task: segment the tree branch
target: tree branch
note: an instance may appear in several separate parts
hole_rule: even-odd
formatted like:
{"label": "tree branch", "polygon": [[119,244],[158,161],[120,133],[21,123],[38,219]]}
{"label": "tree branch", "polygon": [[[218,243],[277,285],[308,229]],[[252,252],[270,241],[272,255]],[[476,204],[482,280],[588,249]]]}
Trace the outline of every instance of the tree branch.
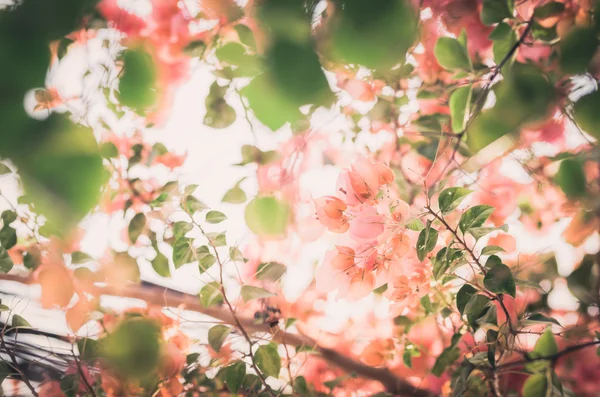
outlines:
{"label": "tree branch", "polygon": [[[270,333],[275,341],[296,347],[307,346],[313,347],[328,363],[347,372],[354,372],[360,377],[377,381],[381,383],[389,393],[400,396],[409,397],[438,397],[436,393],[426,389],[416,387],[406,380],[395,375],[388,368],[377,368],[366,365],[329,348],[319,346],[317,342],[311,338],[300,334],[294,334],[280,330],[273,330],[266,324],[256,324],[253,318],[237,316],[237,321],[228,309],[220,307],[212,307],[206,308],[201,305],[197,296],[179,292],[156,286],[141,287],[137,285],[129,285],[119,289],[110,286],[95,287],[93,293],[97,296],[115,296],[139,299],[154,305],[174,307],[185,306],[185,310],[195,311],[234,326],[241,326],[249,333],[257,332]],[[29,277],[24,276],[1,274],[0,280],[8,280],[28,284],[34,284],[33,280]]]}

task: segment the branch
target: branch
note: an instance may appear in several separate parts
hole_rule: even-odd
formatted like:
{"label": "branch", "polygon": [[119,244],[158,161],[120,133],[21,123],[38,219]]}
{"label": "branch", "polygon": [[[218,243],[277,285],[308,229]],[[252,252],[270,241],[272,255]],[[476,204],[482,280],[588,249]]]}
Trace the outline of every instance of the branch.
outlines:
{"label": "branch", "polygon": [[6,345],[4,339],[4,333],[7,325],[7,323],[0,333],[0,346],[6,353],[10,358],[13,364],[11,367],[13,367],[15,371],[19,374],[21,379],[29,389],[34,397],[39,397],[38,393],[34,387],[24,374],[19,368],[14,352],[11,352]]}
{"label": "branch", "polygon": [[504,364],[497,367],[495,370],[500,370],[517,366],[522,366],[528,363],[543,360],[549,360],[553,362],[557,361],[561,357],[567,355],[574,352],[591,346],[600,345],[600,340],[598,341],[593,341],[585,343],[578,345],[571,346],[553,355],[539,357],[529,358]]}
{"label": "branch", "polygon": [[[93,293],[97,296],[114,296],[138,299],[154,305],[174,307],[183,306],[188,310],[200,313],[234,326],[241,326],[249,333],[259,332],[272,334],[273,340],[295,347],[310,346],[324,358],[328,363],[348,372],[354,372],[360,377],[374,380],[380,382],[390,394],[408,397],[437,397],[437,394],[429,390],[416,387],[404,379],[396,376],[388,368],[374,368],[339,353],[335,350],[320,346],[314,339],[300,334],[294,334],[279,330],[273,330],[266,324],[256,324],[253,318],[237,316],[237,321],[229,310],[221,307],[212,307],[206,308],[200,304],[197,296],[178,292],[157,286],[140,287],[139,285],[129,285],[119,289],[110,286],[94,287]],[[8,280],[28,284],[35,284],[31,277],[2,274],[0,280]]]}

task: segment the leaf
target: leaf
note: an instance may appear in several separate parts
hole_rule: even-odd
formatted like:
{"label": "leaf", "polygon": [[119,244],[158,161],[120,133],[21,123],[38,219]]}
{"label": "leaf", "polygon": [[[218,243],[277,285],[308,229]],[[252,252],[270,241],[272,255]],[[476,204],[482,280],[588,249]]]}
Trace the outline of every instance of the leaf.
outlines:
{"label": "leaf", "polygon": [[493,206],[485,205],[477,205],[466,210],[461,217],[459,221],[459,227],[463,234],[469,229],[472,228],[481,227],[489,217],[494,210]]}
{"label": "leaf", "polygon": [[539,283],[532,281],[528,280],[524,280],[516,278],[515,281],[516,285],[517,285],[521,288],[532,288],[537,290],[542,293],[547,293],[539,284]]}
{"label": "leaf", "polygon": [[469,301],[465,307],[464,312],[470,325],[475,328],[477,324],[476,321],[486,313],[489,307],[490,299],[483,295],[479,294],[474,294]]}
{"label": "leaf", "polygon": [[464,284],[458,292],[456,298],[456,302],[457,308],[461,315],[462,315],[467,304],[470,300],[472,296],[478,292],[476,288],[469,284]]}
{"label": "leaf", "polygon": [[172,230],[173,234],[173,238],[177,240],[181,237],[184,237],[187,233],[193,229],[193,225],[192,224],[187,222],[179,221],[174,224]]}
{"label": "leaf", "polygon": [[225,340],[231,331],[231,328],[225,325],[219,324],[210,328],[208,332],[208,341],[210,345],[215,352],[219,352]]}
{"label": "leaf", "polygon": [[504,264],[497,264],[488,271],[484,278],[484,286],[490,291],[496,293],[506,293],[510,295],[514,298],[516,293],[516,285],[510,268]]}
{"label": "leaf", "polygon": [[199,296],[202,304],[206,309],[214,305],[219,305],[223,303],[223,298],[220,286],[217,282],[211,282],[202,287]]}
{"label": "leaf", "polygon": [[0,303],[0,312],[8,311],[9,309],[9,307],[5,305]]}
{"label": "leaf", "polygon": [[455,133],[459,133],[464,130],[470,114],[470,109],[472,90],[472,85],[467,85],[469,86],[461,87],[452,92],[449,99],[449,104],[452,123],[452,131]]}
{"label": "leaf", "polygon": [[537,357],[543,357],[548,358],[558,353],[558,347],[555,340],[554,336],[550,328],[547,328],[537,340],[533,350]]}
{"label": "leaf", "polygon": [[216,49],[215,54],[220,61],[223,62],[235,65],[239,65],[243,63],[246,57],[246,52],[244,48],[241,44],[234,42],[229,42],[221,46]]}
{"label": "leaf", "polygon": [[534,18],[540,19],[544,19],[555,16],[561,14],[565,10],[565,6],[563,3],[555,2],[550,2],[538,7],[534,11],[534,15],[533,13]]}
{"label": "leaf", "polygon": [[13,372],[12,368],[7,362],[3,361],[0,360],[0,384],[8,377],[14,374],[16,373],[14,372]]}
{"label": "leaf", "polygon": [[471,70],[471,61],[466,48],[456,39],[448,37],[440,37],[436,43],[434,50],[435,57],[440,65],[445,68],[451,70],[455,70],[459,69],[464,70]]}
{"label": "leaf", "polygon": [[492,255],[498,253],[505,252],[505,251],[502,247],[493,245],[489,246],[487,246],[482,249],[481,254],[482,255]]}
{"label": "leaf", "polygon": [[69,375],[65,375],[60,381],[60,388],[66,397],[76,397],[79,389],[79,374],[71,374]]}
{"label": "leaf", "polygon": [[121,104],[131,108],[139,113],[155,104],[157,98],[156,85],[156,68],[152,56],[147,52],[140,48],[135,49],[129,48],[122,53],[123,66],[123,70],[120,76],[118,98]]}
{"label": "leaf", "polygon": [[256,274],[256,278],[260,280],[267,280],[276,281],[280,279],[287,270],[286,266],[280,263],[276,262],[268,262],[266,263],[262,263],[258,266]]}
{"label": "leaf", "polygon": [[245,220],[250,230],[258,236],[271,237],[280,237],[285,235],[286,231],[291,215],[290,207],[287,203],[272,196],[264,196],[253,199],[247,206],[245,212]]}
{"label": "leaf", "polygon": [[256,364],[259,369],[266,375],[278,378],[281,367],[281,359],[278,352],[275,344],[270,343],[268,344],[259,346],[254,355]]}
{"label": "leaf", "polygon": [[475,228],[470,228],[468,231],[475,239],[477,241],[488,234],[498,230],[500,229],[496,227],[473,227]]}
{"label": "leaf", "polygon": [[192,239],[184,237],[181,237],[176,239],[173,245],[173,252],[172,257],[176,270],[186,264],[191,263],[195,261],[194,250],[192,243]]}
{"label": "leaf", "polygon": [[560,58],[559,63],[563,72],[567,74],[577,74],[585,72],[595,53],[598,45],[598,40],[594,29],[585,27],[577,27],[570,30],[566,36],[560,40],[558,45],[560,50]]}
{"label": "leaf", "polygon": [[503,22],[497,24],[497,25],[487,38],[492,41],[499,40],[506,38],[512,31],[511,27],[507,24]]}
{"label": "leaf", "polygon": [[135,243],[141,234],[146,224],[146,216],[142,213],[137,213],[131,220],[128,227],[128,235],[131,242]]}
{"label": "leaf", "polygon": [[416,247],[418,259],[421,261],[425,260],[426,255],[434,249],[437,242],[438,236],[438,232],[430,227],[427,227],[421,231],[418,237]]}
{"label": "leaf", "polygon": [[209,223],[213,224],[217,224],[227,219],[226,215],[219,211],[213,211],[215,210],[207,212],[206,217],[206,221]]}
{"label": "leaf", "polygon": [[217,129],[221,129],[229,127],[236,119],[236,111],[225,101],[225,95],[228,87],[220,87],[216,81],[211,86],[208,95],[205,100],[206,114],[204,118],[204,124],[209,127]]}
{"label": "leaf", "polygon": [[4,210],[1,216],[5,227],[16,220],[17,219],[17,215],[15,211],[11,210]]}
{"label": "leaf", "polygon": [[[493,42],[492,49],[494,62],[499,66],[515,45],[518,40],[515,30],[510,30],[506,36]],[[505,65],[510,65],[513,60],[509,60]],[[510,56],[514,58],[516,52]]]}
{"label": "leaf", "polygon": [[460,350],[456,347],[449,347],[444,350],[436,360],[431,372],[434,376],[440,377],[444,372],[449,365],[450,365],[460,357]]}
{"label": "leaf", "polygon": [[600,109],[600,91],[596,91],[583,96],[574,104],[573,111],[573,116],[578,126],[597,140],[600,140],[600,112],[597,111]]}
{"label": "leaf", "polygon": [[502,264],[502,262],[501,258],[495,255],[490,255],[485,264],[485,267],[490,268],[491,268],[497,265]]}
{"label": "leaf", "polygon": [[195,197],[190,195],[185,198],[185,204],[184,209],[188,214],[192,215],[197,212],[202,211],[208,208],[207,206]]}
{"label": "leaf", "polygon": [[240,294],[245,303],[254,299],[263,299],[272,296],[276,295],[262,288],[248,285],[242,286]]}
{"label": "leaf", "polygon": [[443,214],[449,213],[458,207],[464,198],[473,191],[462,187],[452,187],[442,191],[439,195],[438,199],[438,203],[439,207]]}
{"label": "leaf", "polygon": [[407,51],[414,43],[418,36],[418,15],[409,0],[372,0],[367,2],[359,1],[348,1],[334,13],[329,25],[331,30],[332,50],[334,58],[346,63],[363,65],[367,68],[383,71],[388,71],[396,65],[403,63]]}
{"label": "leaf", "polygon": [[16,230],[5,223],[5,225],[0,231],[0,245],[7,250],[11,248],[16,245],[17,239]]}
{"label": "leaf", "polygon": [[424,230],[425,226],[421,220],[417,218],[413,218],[415,219],[410,220],[405,223],[405,227],[410,230],[419,231]]}
{"label": "leaf", "polygon": [[199,264],[199,266],[201,273],[207,271],[216,261],[216,257],[208,251],[208,247],[204,246],[203,246],[198,249],[196,253],[197,253]]}
{"label": "leaf", "polygon": [[206,236],[208,238],[212,245],[216,246],[214,247],[219,247],[227,245],[226,239],[226,235],[223,233],[214,232],[212,233],[207,233]]}
{"label": "leaf", "polygon": [[1,176],[12,173],[12,171],[6,164],[2,163],[0,163],[0,176]]}
{"label": "leaf", "polygon": [[424,309],[426,314],[428,315],[434,312],[433,306],[430,299],[429,295],[424,295],[420,300],[420,302]]}
{"label": "leaf", "polygon": [[246,375],[246,365],[243,361],[238,361],[224,368],[224,380],[228,388],[231,392],[235,393],[239,390],[243,383],[244,378]]}
{"label": "leaf", "polygon": [[163,277],[171,277],[169,263],[167,257],[157,250],[157,254],[155,258],[151,262],[153,268],[155,272],[159,275]]}
{"label": "leaf", "polygon": [[32,327],[30,323],[24,318],[17,314],[12,315],[11,326],[15,328],[19,327],[24,328],[22,327],[30,328]]}
{"label": "leaf", "polygon": [[130,377],[140,379],[152,372],[158,367],[161,350],[161,331],[157,323],[153,320],[137,316],[127,319],[119,324],[117,328],[104,338],[102,344],[102,355],[106,356],[107,364],[121,376]]}
{"label": "leaf", "polygon": [[6,249],[2,247],[0,247],[0,273],[7,273],[12,269],[14,265],[12,260],[9,255]]}
{"label": "leaf", "polygon": [[522,393],[524,397],[539,397],[546,396],[547,392],[547,380],[545,374],[534,374],[529,377],[524,383]]}
{"label": "leaf", "polygon": [[559,326],[561,326],[561,324],[555,319],[551,317],[546,316],[540,313],[535,313],[537,314],[533,314],[526,318],[526,321],[536,322],[553,323]]}
{"label": "leaf", "polygon": [[71,253],[71,263],[74,264],[79,264],[86,263],[94,259],[87,254],[83,252],[79,251],[76,251]]}
{"label": "leaf", "polygon": [[304,376],[298,376],[294,381],[294,386],[293,391],[301,397],[307,397],[311,396],[308,386],[308,385]]}
{"label": "leaf", "polygon": [[254,35],[250,29],[245,25],[239,24],[234,26],[234,28],[238,34],[238,36],[241,42],[247,46],[254,50],[256,50],[256,42],[254,36]]}
{"label": "leaf", "polygon": [[504,0],[483,0],[483,6],[480,17],[483,24],[488,25],[492,25],[496,23],[502,22],[504,19],[513,17],[513,13],[511,11],[509,7],[508,1]]}
{"label": "leaf", "polygon": [[101,351],[101,345],[99,341],[93,339],[87,338],[81,338],[77,340],[77,346],[79,353],[79,359],[85,361],[91,361],[95,360],[100,357]]}
{"label": "leaf", "polygon": [[222,202],[237,204],[244,203],[247,199],[245,192],[237,185],[232,188],[226,192],[222,200]]}
{"label": "leaf", "polygon": [[557,183],[566,195],[570,198],[579,198],[585,196],[587,189],[587,182],[582,162],[576,159],[566,159],[561,161],[559,169],[555,177]]}

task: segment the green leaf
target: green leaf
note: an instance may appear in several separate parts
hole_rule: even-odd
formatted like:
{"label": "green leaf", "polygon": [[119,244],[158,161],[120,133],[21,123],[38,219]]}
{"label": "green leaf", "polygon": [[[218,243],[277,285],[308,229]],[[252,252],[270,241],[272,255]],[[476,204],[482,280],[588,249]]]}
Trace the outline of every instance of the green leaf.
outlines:
{"label": "green leaf", "polygon": [[12,171],[6,164],[2,163],[0,163],[0,176],[1,176],[12,173]]}
{"label": "green leaf", "polygon": [[281,359],[278,352],[275,344],[270,343],[268,344],[259,346],[254,355],[256,364],[259,369],[266,375],[278,378],[281,367]]}
{"label": "green leaf", "polygon": [[459,221],[459,228],[464,234],[468,229],[472,228],[481,227],[489,217],[494,210],[493,206],[485,205],[477,205],[466,210],[461,217]]}
{"label": "green leaf", "polygon": [[128,235],[131,242],[135,243],[141,234],[146,224],[146,216],[142,213],[137,213],[131,220],[128,227]]}
{"label": "green leaf", "polygon": [[301,397],[310,397],[311,395],[309,390],[308,385],[304,376],[298,376],[294,381],[294,392]]}
{"label": "green leaf", "polygon": [[208,332],[208,342],[215,352],[219,352],[225,340],[231,331],[231,328],[225,325],[219,324],[210,328]]}
{"label": "green leaf", "polygon": [[444,350],[436,360],[431,372],[435,376],[439,377],[443,374],[447,367],[456,361],[460,356],[460,350],[456,347],[449,347]]}
{"label": "green leaf", "polygon": [[5,305],[0,303],[0,312],[8,311],[9,309],[9,307]]}
{"label": "green leaf", "polygon": [[241,42],[247,46],[254,50],[256,50],[256,42],[254,36],[254,35],[250,29],[245,25],[239,24],[234,26],[234,28],[238,34],[238,36]]}
{"label": "green leaf", "polygon": [[2,213],[1,217],[3,221],[4,225],[4,226],[8,226],[9,224],[13,222],[17,219],[17,215],[15,211],[11,210],[6,210]]}
{"label": "green leaf", "polygon": [[561,161],[559,169],[555,177],[556,181],[565,194],[570,198],[579,198],[585,196],[587,191],[587,182],[582,162],[574,158],[572,159],[566,159]]}
{"label": "green leaf", "polygon": [[223,297],[220,286],[217,282],[211,282],[202,287],[199,296],[202,304],[206,309],[214,305],[219,305],[223,303]]}
{"label": "green leaf", "polygon": [[598,43],[595,30],[592,28],[581,28],[577,27],[569,31],[566,37],[562,38],[559,43],[560,55],[560,66],[563,72],[570,74],[577,74],[585,72],[595,53]]}
{"label": "green leaf", "polygon": [[472,297],[472,296],[478,292],[476,288],[469,284],[464,284],[458,292],[456,298],[456,302],[457,308],[461,315],[464,314],[465,308]]}
{"label": "green leaf", "polygon": [[547,328],[537,341],[532,352],[536,354],[536,357],[544,357],[548,358],[558,353],[558,347],[555,340],[554,336],[550,328]]}
{"label": "green leaf", "polygon": [[213,233],[207,233],[206,236],[208,238],[212,245],[216,247],[226,246],[227,244],[226,239],[226,235],[223,233],[215,232]]}
{"label": "green leaf", "polygon": [[503,22],[497,24],[497,25],[487,38],[492,41],[499,40],[506,38],[512,31],[511,27],[507,24]]}
{"label": "green leaf", "polygon": [[490,269],[484,278],[484,284],[485,288],[494,293],[505,293],[511,295],[514,299],[516,292],[516,285],[510,268],[504,264],[497,264]]}
{"label": "green leaf", "polygon": [[187,233],[193,229],[193,225],[192,224],[187,222],[179,221],[174,224],[172,229],[173,235],[173,236],[176,240],[181,237],[184,237]]}
{"label": "green leaf", "polygon": [[11,326],[15,328],[18,327],[22,327],[30,328],[32,327],[30,323],[24,318],[17,314],[13,314],[11,322]]}
{"label": "green leaf", "polygon": [[12,269],[14,265],[12,260],[9,255],[6,249],[2,247],[0,247],[0,273],[7,273]]}
{"label": "green leaf", "polygon": [[362,65],[371,69],[387,71],[404,61],[407,51],[416,41],[418,34],[418,15],[409,0],[371,0],[366,2],[362,1],[348,1],[333,14],[329,26],[331,30],[332,50],[334,58],[346,63]]}
{"label": "green leaf", "polygon": [[266,263],[262,263],[258,266],[256,274],[256,278],[260,280],[267,280],[276,281],[280,279],[287,270],[286,266],[280,263],[276,262],[268,262]]}
{"label": "green leaf", "polygon": [[101,344],[96,340],[88,338],[81,338],[77,340],[77,346],[79,354],[79,359],[85,361],[91,361],[95,360],[100,357],[101,353]]}
{"label": "green leaf", "polygon": [[438,236],[438,232],[434,229],[430,227],[427,227],[421,231],[418,237],[416,248],[418,258],[421,262],[425,259],[426,255],[434,249],[437,242]]}
{"label": "green leaf", "polygon": [[259,236],[270,237],[284,236],[290,219],[291,213],[289,205],[285,202],[278,199],[272,196],[264,196],[253,199],[247,206],[245,212],[245,221],[251,231]]}
{"label": "green leaf", "polygon": [[522,392],[523,397],[541,397],[546,396],[547,392],[547,378],[545,374],[533,374],[525,381]]}
{"label": "green leaf", "polygon": [[152,320],[140,317],[134,317],[121,322],[113,332],[103,339],[102,348],[103,355],[107,357],[107,363],[118,373],[123,376],[127,376],[135,378],[142,378],[156,369],[159,363],[161,349],[160,348],[161,330],[156,322]]}
{"label": "green leaf", "polygon": [[531,30],[533,37],[537,40],[546,41],[544,42],[550,43],[556,40],[558,36],[557,37],[556,25],[549,28],[544,27],[537,22],[533,22]]}
{"label": "green leaf", "polygon": [[159,275],[163,277],[171,277],[168,259],[167,257],[157,250],[157,254],[155,258],[151,262],[153,268],[155,272]]}
{"label": "green leaf", "polygon": [[439,207],[443,214],[447,214],[457,208],[466,196],[470,194],[473,191],[462,187],[452,187],[442,191],[439,195],[438,200]]}
{"label": "green leaf", "polygon": [[485,267],[490,268],[494,267],[494,266],[502,264],[502,262],[501,258],[495,255],[490,255],[485,264]]}
{"label": "green leaf", "polygon": [[155,104],[157,98],[156,85],[156,68],[152,56],[147,52],[141,48],[133,49],[125,49],[122,55],[123,65],[123,70],[120,76],[119,85],[119,93],[118,98],[121,104],[127,106],[139,113]]}
{"label": "green leaf", "polygon": [[476,227],[468,229],[468,233],[470,233],[475,239],[477,241],[488,234],[498,230],[500,229],[496,227]]}
{"label": "green leaf", "polygon": [[489,246],[487,246],[482,249],[481,254],[482,255],[492,255],[498,253],[505,252],[505,250],[501,247],[493,245]]}
{"label": "green leaf", "polygon": [[227,219],[227,216],[221,212],[213,210],[206,213],[206,220],[208,223],[215,224],[219,223]]}
{"label": "green leaf", "polygon": [[232,188],[226,192],[222,200],[222,202],[237,204],[244,203],[247,199],[245,192],[237,185]]}
{"label": "green leaf", "polygon": [[218,59],[222,62],[231,64],[235,65],[239,65],[243,63],[247,57],[245,49],[241,44],[234,42],[229,42],[220,47],[217,48],[215,53]]}
{"label": "green leaf", "polygon": [[16,230],[5,223],[5,225],[0,231],[0,244],[4,249],[9,249],[16,245],[17,239]]}
{"label": "green leaf", "polygon": [[449,104],[452,123],[452,131],[455,133],[459,133],[463,131],[470,114],[470,109],[472,90],[472,85],[467,85],[469,86],[461,87],[452,92],[449,99]]}
{"label": "green leaf", "polygon": [[550,2],[536,8],[533,15],[535,19],[544,19],[555,16],[561,14],[565,10],[565,6],[563,3],[555,2]]}
{"label": "green leaf", "polygon": [[533,314],[526,318],[527,323],[528,322],[536,322],[553,323],[559,326],[561,326],[561,324],[555,319],[551,317],[546,316],[540,313],[535,313],[537,314]]}
{"label": "green leaf", "polygon": [[208,95],[205,100],[206,114],[204,118],[204,124],[209,127],[217,129],[221,129],[229,127],[236,119],[236,111],[225,101],[225,95],[227,91],[227,87],[220,87],[216,81],[211,86]]}
{"label": "green leaf", "polygon": [[597,140],[600,140],[600,112],[597,110],[600,109],[600,91],[596,91],[583,96],[574,104],[573,111],[573,117],[579,127]]}
{"label": "green leaf", "polygon": [[[494,62],[498,65],[500,65],[511,50],[514,47],[518,40],[517,36],[515,31],[510,30],[506,36],[493,42],[492,49]],[[515,54],[511,55],[514,59]],[[506,64],[510,65],[511,61]]]}
{"label": "green leaf", "polygon": [[74,264],[79,264],[86,263],[94,259],[87,254],[83,252],[79,251],[76,251],[71,253],[71,263]]}
{"label": "green leaf", "polygon": [[428,314],[428,315],[434,312],[433,306],[431,301],[429,295],[424,295],[420,300],[420,302],[424,309],[426,314]]}
{"label": "green leaf", "polygon": [[434,50],[435,57],[440,65],[445,68],[451,70],[471,70],[471,61],[466,48],[456,39],[448,37],[440,37],[436,43]]}
{"label": "green leaf", "polygon": [[79,374],[71,374],[69,375],[65,375],[60,381],[60,388],[66,397],[76,397],[78,393],[79,389]]}
{"label": "green leaf", "polygon": [[184,265],[195,261],[194,248],[192,244],[192,239],[184,237],[178,237],[173,245],[173,252],[172,256],[174,264],[176,269],[178,269]]}
{"label": "green leaf", "polygon": [[248,285],[243,285],[240,294],[245,303],[254,299],[263,299],[272,296],[276,295],[262,288]]}
{"label": "green leaf", "polygon": [[379,295],[380,295],[387,291],[388,287],[388,286],[387,282],[379,287],[375,288],[373,291],[374,294]]}
{"label": "green leaf", "polygon": [[504,19],[513,17],[513,13],[512,13],[507,0],[483,0],[483,6],[480,17],[483,24],[488,25],[492,25],[496,23],[502,22]]}
{"label": "green leaf", "polygon": [[210,253],[208,247],[202,245],[196,252],[197,258],[198,256],[199,266],[201,273],[207,271],[216,261],[216,257]]}
{"label": "green leaf", "polygon": [[16,374],[12,369],[12,368],[8,363],[4,361],[0,361],[0,384],[8,377],[12,375]]}
{"label": "green leaf", "polygon": [[405,227],[410,230],[419,231],[424,230],[425,226],[421,220],[417,218],[413,218],[415,219],[410,220],[405,223]]}
{"label": "green leaf", "polygon": [[207,206],[195,197],[190,195],[185,198],[185,204],[184,209],[188,214],[192,215],[197,212],[202,211],[208,208]]}
{"label": "green leaf", "polygon": [[465,307],[464,312],[470,325],[475,328],[477,327],[477,320],[482,317],[486,313],[489,308],[490,303],[490,299],[483,295],[479,294],[474,294],[469,301]]}
{"label": "green leaf", "polygon": [[243,361],[238,361],[224,368],[224,380],[228,388],[231,392],[235,393],[239,390],[243,383],[244,378],[246,375],[246,365]]}
{"label": "green leaf", "polygon": [[229,248],[229,256],[231,260],[236,261],[243,261],[246,259],[245,258],[241,252],[237,247],[233,247],[233,246]]}

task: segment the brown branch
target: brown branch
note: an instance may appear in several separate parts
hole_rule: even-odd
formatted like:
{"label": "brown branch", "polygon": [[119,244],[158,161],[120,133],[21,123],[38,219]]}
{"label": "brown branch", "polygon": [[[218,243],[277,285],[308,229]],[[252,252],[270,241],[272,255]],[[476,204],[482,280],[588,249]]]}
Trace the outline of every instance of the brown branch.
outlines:
{"label": "brown branch", "polygon": [[[13,364],[11,366],[19,375],[21,379],[29,389],[34,397],[39,397],[39,396],[35,388],[27,378],[23,372],[19,369],[15,354],[8,349],[4,340],[5,329],[8,324],[7,323],[0,333],[0,346],[6,353],[10,358]],[[16,344],[15,347],[16,349]]]}
{"label": "brown branch", "polygon": [[600,345],[600,340],[598,341],[593,341],[585,343],[578,345],[571,346],[553,355],[547,356],[526,358],[526,359],[521,360],[508,363],[499,366],[494,370],[500,370],[517,366],[522,366],[528,363],[543,360],[548,360],[554,363],[561,357],[582,349],[592,346]]}
{"label": "brown branch", "polygon": [[[230,310],[219,307],[213,307],[205,308],[200,302],[196,295],[175,292],[158,286],[144,287],[137,285],[129,285],[119,289],[111,286],[95,287],[93,293],[97,296],[115,296],[139,299],[154,305],[174,307],[185,306],[185,310],[194,311],[235,326],[240,325],[249,333],[259,332],[266,333],[272,333],[273,340],[295,347],[310,346],[330,364],[348,372],[354,372],[357,376],[378,381],[385,387],[388,392],[398,396],[413,397],[437,397],[437,394],[429,390],[416,387],[404,379],[397,376],[386,368],[376,368],[363,364],[332,349],[320,346],[311,338],[301,334],[294,334],[281,330],[274,331],[266,324],[256,324],[253,318],[237,316],[237,322]],[[35,284],[30,277],[15,275],[0,274],[0,280],[8,280],[28,284]]]}

